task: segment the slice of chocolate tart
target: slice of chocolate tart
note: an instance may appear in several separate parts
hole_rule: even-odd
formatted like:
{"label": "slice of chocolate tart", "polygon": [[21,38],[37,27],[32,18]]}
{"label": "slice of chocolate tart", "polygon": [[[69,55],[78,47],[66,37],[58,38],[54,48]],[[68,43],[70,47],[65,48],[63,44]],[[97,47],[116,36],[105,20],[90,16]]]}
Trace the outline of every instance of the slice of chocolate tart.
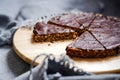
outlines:
{"label": "slice of chocolate tart", "polygon": [[65,27],[70,28],[74,30],[80,34],[86,30],[83,30],[87,27],[89,27],[92,22],[93,22],[96,17],[96,15],[92,13],[75,13],[77,14],[73,13],[63,13],[65,14],[61,14],[51,18],[48,22],[48,24],[53,24],[61,27]]}
{"label": "slice of chocolate tart", "polygon": [[103,46],[97,41],[96,40],[87,30],[86,32],[85,32],[82,34],[80,34],[82,35],[70,44],[68,45],[66,49],[67,53],[67,55],[72,56],[70,57],[75,57],[90,58],[97,57],[101,57],[105,56],[105,50]]}
{"label": "slice of chocolate tart", "polygon": [[54,41],[63,40],[76,39],[74,38],[78,37],[77,31],[76,33],[74,30],[62,27],[59,27],[55,25],[47,24],[43,22],[37,22],[34,27],[33,34],[34,32],[34,34],[33,38],[35,42],[43,42],[52,41],[50,42]]}

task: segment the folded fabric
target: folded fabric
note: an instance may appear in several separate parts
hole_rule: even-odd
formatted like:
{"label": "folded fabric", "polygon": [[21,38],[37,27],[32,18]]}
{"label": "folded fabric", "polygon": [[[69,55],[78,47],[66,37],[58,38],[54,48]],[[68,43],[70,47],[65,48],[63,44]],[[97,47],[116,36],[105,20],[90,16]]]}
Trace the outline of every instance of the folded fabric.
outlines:
{"label": "folded fabric", "polygon": [[[31,65],[31,67],[30,71],[16,78],[15,80],[57,80],[61,77],[64,76],[84,76],[91,75],[90,73],[83,71],[83,70],[76,67],[71,63],[73,63],[68,56],[64,55],[61,55],[59,59],[55,59],[54,55],[50,54],[51,55],[41,54],[37,56]],[[45,59],[43,60],[41,64],[39,64],[36,68],[32,69],[33,67],[34,62],[39,56],[43,56],[41,55],[45,55]]]}
{"label": "folded fabric", "polygon": [[[56,61],[55,57],[54,56],[53,54],[51,59],[51,55],[42,54],[40,55],[39,55],[35,58],[37,59],[39,56],[44,55],[46,56],[44,60],[43,60],[41,64],[40,64],[36,67],[33,69],[32,68],[34,63],[33,64],[32,62],[31,68],[29,72],[23,74],[15,79],[16,80],[119,80],[120,78],[120,74],[108,74],[96,75],[86,72],[81,69],[77,68],[76,68],[73,64],[71,68],[70,66],[71,62],[72,62],[70,58],[68,56],[64,55],[63,55]],[[34,62],[35,60],[33,61]]]}
{"label": "folded fabric", "polygon": [[[11,43],[12,39],[12,36],[15,31],[16,31],[17,27],[15,27],[17,24],[17,22],[10,19],[8,16],[4,15],[0,15],[0,46],[6,45],[7,44],[11,44],[12,42]],[[13,29],[13,27],[14,27],[14,28]]]}

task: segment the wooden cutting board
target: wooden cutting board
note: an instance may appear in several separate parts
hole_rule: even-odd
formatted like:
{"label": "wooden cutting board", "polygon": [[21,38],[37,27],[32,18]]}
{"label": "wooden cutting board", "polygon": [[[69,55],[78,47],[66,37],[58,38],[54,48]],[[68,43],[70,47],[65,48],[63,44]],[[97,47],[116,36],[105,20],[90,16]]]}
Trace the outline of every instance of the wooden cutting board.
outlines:
{"label": "wooden cutting board", "polygon": [[[25,61],[29,63],[31,63],[31,62],[35,57],[36,56],[42,53],[50,54],[51,52],[54,56],[55,55],[56,58],[60,56],[60,54],[65,54],[65,49],[68,44],[72,42],[72,40],[63,41],[59,41],[52,43],[48,42],[40,43],[36,43],[32,41],[32,36],[33,34],[31,29],[27,28],[19,28],[15,33],[13,39],[13,46],[15,51],[17,55],[23,59]],[[74,62],[76,66],[83,69],[84,70],[95,73],[99,74],[100,73],[119,73],[120,71],[120,55],[117,56],[104,58],[91,59],[83,58],[71,58]],[[41,62],[43,58],[39,58],[38,60],[37,58],[36,64],[40,63]]]}

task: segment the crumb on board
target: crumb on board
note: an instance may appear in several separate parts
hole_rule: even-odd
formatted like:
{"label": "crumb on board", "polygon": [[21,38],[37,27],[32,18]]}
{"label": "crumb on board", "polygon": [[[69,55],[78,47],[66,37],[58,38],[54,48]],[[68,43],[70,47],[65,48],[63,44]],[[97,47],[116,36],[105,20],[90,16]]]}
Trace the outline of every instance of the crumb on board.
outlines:
{"label": "crumb on board", "polygon": [[50,44],[49,42],[48,46],[52,45]]}

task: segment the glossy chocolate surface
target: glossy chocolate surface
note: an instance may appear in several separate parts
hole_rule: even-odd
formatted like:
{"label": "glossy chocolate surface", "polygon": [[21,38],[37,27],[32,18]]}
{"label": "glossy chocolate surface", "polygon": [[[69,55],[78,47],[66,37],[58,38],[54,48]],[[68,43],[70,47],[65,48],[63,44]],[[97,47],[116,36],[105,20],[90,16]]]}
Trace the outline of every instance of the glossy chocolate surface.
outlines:
{"label": "glossy chocolate surface", "polygon": [[33,33],[36,34],[42,35],[51,34],[60,33],[64,33],[75,32],[73,30],[64,28],[62,27],[58,27],[54,25],[47,24],[43,22],[37,22],[34,27]]}
{"label": "glossy chocolate surface", "polygon": [[78,29],[83,29],[84,27],[88,27],[89,25],[95,17],[96,15],[92,13],[75,13],[77,14],[73,13],[64,13],[66,14],[62,14],[54,17],[49,20],[48,23],[52,24],[56,24],[61,26],[65,26]]}
{"label": "glossy chocolate surface", "polygon": [[91,25],[88,30],[92,33],[92,35],[86,31],[87,32],[85,32],[77,39],[72,43],[69,45],[67,46],[69,47],[81,49],[87,49],[94,50],[99,49],[97,50],[102,49],[112,49],[117,47],[120,46],[120,19],[114,17],[106,16],[99,14],[97,14],[97,16]]}

